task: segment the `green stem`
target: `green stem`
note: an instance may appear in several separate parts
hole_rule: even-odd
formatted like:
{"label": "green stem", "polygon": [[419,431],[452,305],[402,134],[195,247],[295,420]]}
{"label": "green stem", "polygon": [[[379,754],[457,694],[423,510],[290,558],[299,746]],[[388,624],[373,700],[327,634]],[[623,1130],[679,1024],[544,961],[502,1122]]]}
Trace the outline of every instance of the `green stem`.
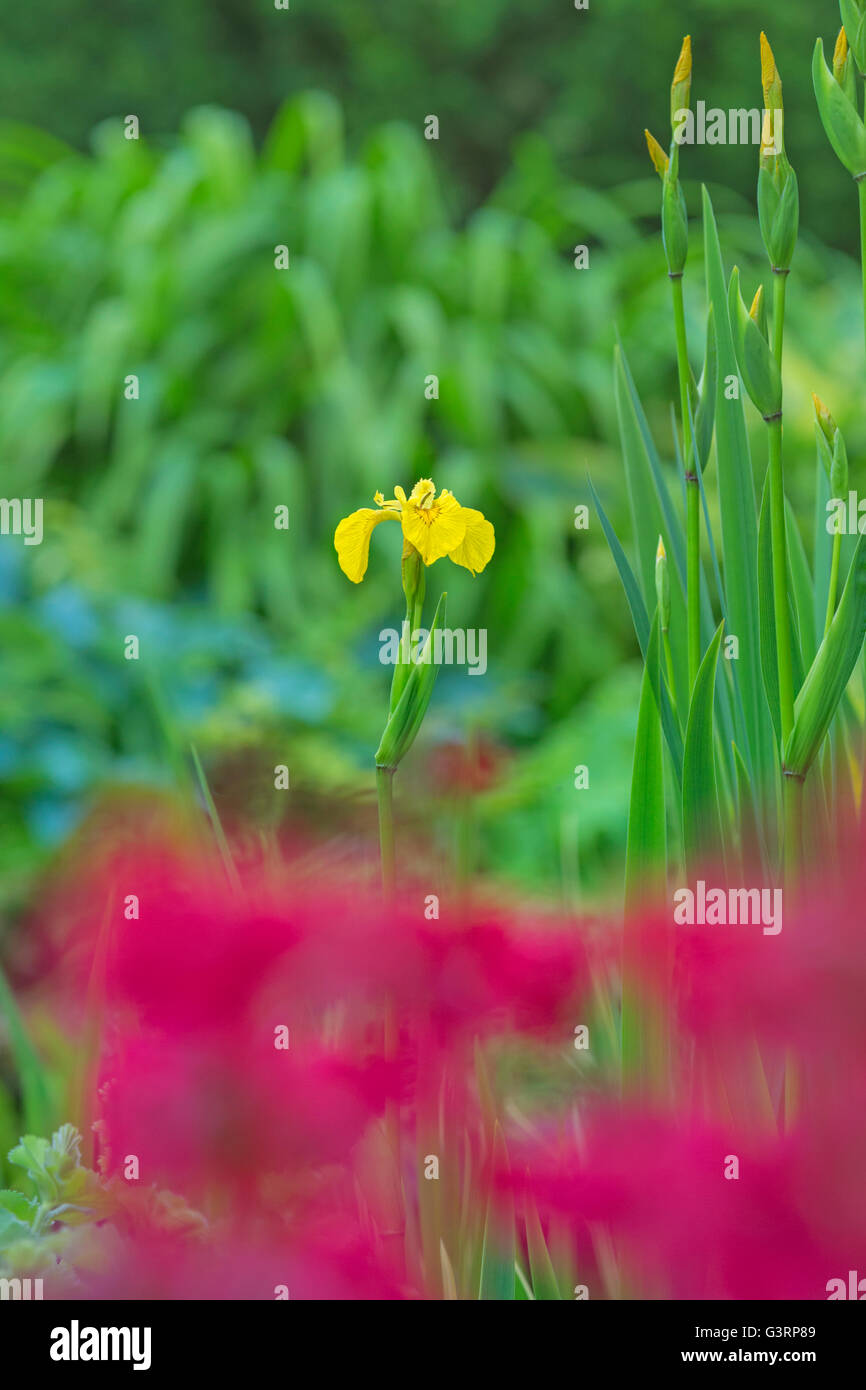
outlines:
{"label": "green stem", "polygon": [[857,182],[859,199],[860,219],[861,263],[861,274],[863,286],[864,312],[864,335],[866,335],[866,177],[861,177]]}
{"label": "green stem", "polygon": [[683,459],[687,488],[687,637],[689,689],[693,688],[701,658],[700,617],[700,501],[696,465],[693,458],[693,440],[691,422],[689,387],[690,376],[688,358],[682,279],[680,275],[670,277],[672,291],[683,438]]}
{"label": "green stem", "polygon": [[382,885],[385,896],[388,900],[393,897],[395,881],[395,849],[393,803],[393,768],[377,766],[376,774],[379,820],[379,831]]}
{"label": "green stem", "polygon": [[835,613],[841,550],[841,543],[842,537],[841,532],[837,531],[834,536],[827,606],[825,621],[824,636],[828,633]]}
{"label": "green stem", "polygon": [[793,674],[787,575],[787,564],[782,453],[782,418],[768,420],[769,436],[769,467],[774,609],[777,651],[782,742],[784,748],[793,726],[794,712]]}
{"label": "green stem", "polygon": [[785,271],[773,270],[773,352],[778,367],[781,373],[782,363],[785,314],[786,290],[788,276]]}
{"label": "green stem", "polygon": [[793,888],[801,859],[803,843],[803,806],[804,784],[802,777],[783,775],[783,803],[785,827],[784,832],[784,885],[787,890]]}

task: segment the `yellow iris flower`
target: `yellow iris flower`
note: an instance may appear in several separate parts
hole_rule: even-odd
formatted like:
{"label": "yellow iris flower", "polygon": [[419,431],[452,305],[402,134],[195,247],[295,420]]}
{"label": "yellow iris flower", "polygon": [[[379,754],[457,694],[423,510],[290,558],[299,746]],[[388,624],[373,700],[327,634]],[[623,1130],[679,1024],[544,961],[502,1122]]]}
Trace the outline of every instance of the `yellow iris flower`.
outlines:
{"label": "yellow iris flower", "polygon": [[367,569],[371,533],[379,523],[389,519],[401,522],[404,539],[404,555],[409,547],[416,550],[427,567],[444,556],[475,573],[483,570],[493,553],[495,545],[494,527],[479,511],[461,506],[450,491],[443,489],[437,497],[434,483],[428,478],[416,483],[408,499],[403,488],[396,485],[393,499],[386,500],[381,492],[375,494],[376,509],[361,508],[339,522],[335,532],[334,543],[341,569],[353,583],[360,583]]}

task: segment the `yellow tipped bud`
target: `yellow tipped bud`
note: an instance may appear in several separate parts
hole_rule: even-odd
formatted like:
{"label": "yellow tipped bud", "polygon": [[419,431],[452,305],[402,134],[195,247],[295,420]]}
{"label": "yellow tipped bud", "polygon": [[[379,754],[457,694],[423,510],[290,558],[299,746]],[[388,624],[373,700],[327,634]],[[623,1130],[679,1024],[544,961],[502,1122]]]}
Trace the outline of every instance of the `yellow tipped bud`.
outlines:
{"label": "yellow tipped bud", "polygon": [[771,47],[763,30],[760,37],[762,80],[765,107],[770,110],[781,106],[782,84]]}
{"label": "yellow tipped bud", "polygon": [[690,82],[692,71],[692,59],[691,40],[688,34],[683,41],[680,53],[674,73],[673,82],[675,86],[684,82]]}
{"label": "yellow tipped bud", "polygon": [[671,87],[670,102],[672,129],[676,124],[676,117],[678,112],[689,108],[692,71],[692,53],[690,36],[686,35],[683,41],[681,51],[675,69]]}
{"label": "yellow tipped bud", "polygon": [[836,424],[828,409],[820,399],[817,394],[813,392],[812,397],[817,422],[828,441],[832,444],[836,429]]}
{"label": "yellow tipped bud", "polygon": [[844,26],[840,31],[836,41],[832,62],[832,69],[834,78],[839,85],[845,87],[849,68],[849,58],[850,52],[846,33]]}
{"label": "yellow tipped bud", "polygon": [[759,285],[753,300],[751,307],[749,311],[749,315],[756,323],[760,323],[760,318],[763,299],[763,285]]}
{"label": "yellow tipped bud", "polygon": [[776,168],[780,156],[784,159],[782,83],[772,50],[763,30],[760,35],[761,73],[764,103],[764,111],[761,137],[760,166]]}
{"label": "yellow tipped bud", "polygon": [[660,177],[664,178],[668,168],[669,162],[669,157],[659,143],[647,129],[644,133],[650,157],[655,168]]}
{"label": "yellow tipped bud", "polygon": [[655,568],[655,583],[661,632],[665,633],[669,632],[671,603],[670,596],[670,580],[666,558],[666,553],[662,538],[659,536]]}

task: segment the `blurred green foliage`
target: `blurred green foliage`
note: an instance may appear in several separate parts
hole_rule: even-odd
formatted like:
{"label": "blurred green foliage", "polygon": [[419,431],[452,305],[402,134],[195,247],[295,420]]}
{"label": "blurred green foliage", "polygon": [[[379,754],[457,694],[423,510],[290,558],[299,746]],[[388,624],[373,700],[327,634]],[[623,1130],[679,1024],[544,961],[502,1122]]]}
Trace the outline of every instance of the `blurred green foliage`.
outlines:
{"label": "blurred green foliage", "polygon": [[[0,624],[4,653],[0,762],[7,901],[21,901],[34,870],[107,781],[167,783],[196,742],[225,810],[269,820],[274,764],[287,762],[297,794],[355,796],[372,832],[371,767],[387,701],[388,674],[378,661],[379,631],[400,622],[399,539],[377,532],[366,581],[356,589],[338,570],[331,540],[338,519],[425,474],[494,521],[497,554],[477,579],[441,561],[428,575],[430,601],[447,585],[450,624],[488,629],[489,673],[479,680],[456,668],[442,671],[424,737],[398,780],[405,803],[427,804],[429,746],[482,738],[509,752],[473,814],[471,864],[567,898],[619,888],[639,676],[630,620],[595,512],[578,531],[574,508],[589,504],[588,472],[621,535],[629,532],[612,397],[611,349],[619,332],[667,466],[674,469],[669,407],[677,392],[667,286],[658,231],[658,180],[650,168],[604,192],[573,179],[555,157],[576,131],[521,134],[483,207],[457,211],[447,142],[424,142],[421,120],[346,131],[341,107],[324,92],[305,92],[282,105],[259,144],[245,118],[214,105],[190,110],[170,140],[142,138],[126,141],[118,117],[98,126],[88,155],[19,123],[0,126],[0,427],[8,496],[44,496],[46,536],[39,548],[0,538]],[[804,231],[790,285],[786,446],[791,492],[808,545],[814,459],[809,392],[818,390],[847,432],[854,470],[864,434],[853,416],[862,349],[856,266],[815,239],[804,189]],[[727,260],[738,259],[747,291],[764,268],[752,201],[714,186]],[[700,240],[695,229],[685,284],[691,342],[703,340]],[[434,798],[426,831],[448,853],[456,822]],[[142,666],[122,660],[126,633],[142,639]],[[591,796],[574,788],[574,767],[592,763]],[[574,246],[590,246],[589,270],[574,269]],[[290,531],[274,530],[276,505],[290,508]],[[275,269],[275,247],[290,248],[290,269]],[[699,193],[686,166],[686,193],[694,214]],[[140,399],[124,399],[128,375],[139,377]],[[614,102],[611,119],[645,122]],[[712,171],[725,151],[697,151]],[[429,375],[439,376],[439,399],[424,395]]]}
{"label": "blurred green foliage", "polygon": [[[613,187],[645,171],[644,125],[664,135],[672,71],[683,34],[691,30],[695,49],[694,99],[726,108],[761,106],[758,29],[767,29],[785,84],[787,149],[800,177],[804,222],[827,241],[854,251],[857,231],[846,217],[850,188],[828,153],[815,113],[810,74],[811,50],[819,33],[831,47],[840,23],[836,1],[772,0],[757,11],[751,0],[693,0],[687,7],[662,0],[605,0],[579,12],[569,0],[430,0],[410,6],[399,0],[291,0],[291,9],[276,11],[272,0],[118,0],[109,7],[95,7],[82,0],[45,0],[39,7],[15,7],[5,17],[0,73],[5,112],[85,148],[92,127],[107,117],[136,113],[149,134],[170,135],[190,107],[208,102],[232,107],[250,119],[256,138],[262,139],[283,100],[313,86],[341,101],[354,151],[364,143],[372,126],[398,119],[420,130],[425,116],[434,112],[441,121],[440,146],[448,198],[462,208],[479,206],[509,167],[519,137],[539,132],[568,175],[595,187]],[[751,198],[757,174],[757,152],[706,146],[688,152],[684,177],[718,181]]]}

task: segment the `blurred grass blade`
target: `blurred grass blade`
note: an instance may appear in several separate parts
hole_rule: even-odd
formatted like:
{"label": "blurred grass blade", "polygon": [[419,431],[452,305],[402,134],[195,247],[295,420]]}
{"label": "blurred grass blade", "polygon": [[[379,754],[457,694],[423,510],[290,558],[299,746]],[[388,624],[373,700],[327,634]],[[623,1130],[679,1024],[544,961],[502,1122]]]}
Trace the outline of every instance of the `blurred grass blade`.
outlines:
{"label": "blurred grass blade", "polygon": [[814,574],[813,619],[817,641],[817,634],[823,634],[829,590],[832,557],[833,539],[827,528],[827,503],[830,497],[830,484],[819,457],[815,466],[815,502],[813,550]]}
{"label": "blurred grass blade", "polygon": [[762,688],[760,642],[757,607],[755,603],[758,581],[754,485],[742,401],[729,399],[729,382],[739,380],[728,313],[728,294],[715,219],[709,193],[703,189],[703,205],[707,293],[714,317],[717,363],[715,427],[728,631],[739,638],[739,659],[734,665],[734,679],[739,683],[749,746],[742,754],[761,781],[770,774],[773,762],[771,738],[772,731]]}
{"label": "blurred grass blade", "polygon": [[[803,667],[805,671],[812,664],[817,650],[816,632],[813,604],[814,587],[808,561],[799,528],[790,505],[786,500],[786,528],[788,544],[787,548],[791,577],[791,595],[795,610]],[[818,631],[823,632],[823,621]]]}
{"label": "blurred grass blade", "polygon": [[[588,477],[588,486],[625,591],[642,656],[647,664],[650,644],[650,625],[645,604],[627,556],[605,512],[592,481]],[[666,688],[660,681],[656,662],[651,664],[651,671],[655,672],[654,687],[660,705],[662,724],[678,783],[682,781],[682,739]]]}
{"label": "blurred grass blade", "polygon": [[[663,883],[666,851],[666,832],[661,723],[648,659],[644,668],[635,741],[628,823],[626,865],[625,907],[627,916],[639,907],[649,889]],[[655,653],[655,665],[658,666],[658,613],[653,620],[654,641],[650,645]]]}
{"label": "blurred grass blade", "polygon": [[633,379],[624,349],[617,345],[616,366],[627,394],[627,401],[633,420],[639,431],[659,505],[664,517],[666,542],[675,562],[681,588],[685,586],[686,565],[684,528],[672,503],[657,450]]}
{"label": "blurred grass blade", "polygon": [[493,1150],[493,1176],[488,1201],[483,1238],[479,1287],[479,1299],[485,1301],[514,1301],[515,1295],[516,1236],[513,1199],[495,1190],[496,1177],[508,1171],[508,1155],[501,1129],[497,1123],[495,1128]]}
{"label": "blurred grass blade", "polygon": [[766,849],[756,812],[754,790],[750,776],[739,748],[734,744],[733,749],[737,788],[737,798],[741,863],[744,872],[756,866],[745,858],[749,850],[758,849],[762,865],[766,867],[767,863]]}
{"label": "blurred grass blade", "polygon": [[667,550],[674,555],[675,563],[671,572],[671,605],[670,640],[675,674],[677,704],[686,708],[688,692],[686,638],[686,604],[679,557],[685,552],[682,528],[672,509],[654,447],[649,445],[637,413],[638,407],[622,349],[617,347],[615,351],[615,399],[637,559],[636,574],[646,608],[649,612],[655,604],[655,562],[658,537],[662,535]]}
{"label": "blurred grass blade", "polygon": [[[769,474],[766,474],[759,523],[758,546],[758,602],[761,645],[761,665],[764,688],[777,743],[781,737],[781,722],[778,677],[778,664],[775,626],[771,528],[769,494]],[[795,690],[799,690],[804,680],[804,664],[801,651],[798,605],[794,594],[795,583],[792,572],[793,560],[789,569],[789,590],[788,599],[791,618],[791,637],[792,671]]]}
{"label": "blurred grass blade", "polygon": [[440,1237],[440,1255],[442,1290],[442,1296],[444,1301],[456,1301],[458,1297],[456,1281],[452,1265],[443,1242]]}
{"label": "blurred grass blade", "polygon": [[39,1135],[50,1134],[52,1127],[52,1106],[46,1074],[31,1042],[12,990],[0,966],[0,1014],[5,1018],[16,1075],[22,1098],[22,1120],[25,1131]]}
{"label": "blurred grass blade", "polygon": [[806,677],[796,701],[794,725],[783,754],[786,770],[802,778],[807,773],[838,708],[862,648],[866,629],[866,536],[860,536],[841,599],[829,630]]}
{"label": "blurred grass blade", "polygon": [[627,556],[608,518],[590,477],[587,478],[589,489],[624,588],[642,655],[645,657],[649,638],[650,626],[646,604]]}
{"label": "blurred grass blade", "polygon": [[[666,872],[666,825],[662,741],[659,712],[653,689],[653,681],[648,658],[643,676],[635,742],[627,837],[622,978],[621,1051],[623,1082],[631,1084],[647,1077],[651,1057],[655,1057],[653,1019],[643,994],[638,961],[640,920],[646,902],[657,900],[664,891]],[[658,614],[656,610],[650,644],[652,659],[658,667]]]}
{"label": "blurred grass blade", "polygon": [[777,743],[781,740],[781,722],[773,592],[772,552],[769,500],[769,473],[765,477],[759,521],[758,540],[758,583],[757,587],[762,677],[766,699]]}
{"label": "blurred grass blade", "polygon": [[690,874],[697,865],[702,854],[720,852],[721,834],[714,754],[713,709],[717,660],[724,626],[720,624],[699,668],[689,712],[685,742],[683,776],[683,830],[687,869]]}
{"label": "blurred grass blade", "polygon": [[527,1192],[526,1201],[526,1231],[533,1295],[536,1300],[554,1301],[562,1299],[550,1253],[544,1235],[536,1204],[531,1194]]}

